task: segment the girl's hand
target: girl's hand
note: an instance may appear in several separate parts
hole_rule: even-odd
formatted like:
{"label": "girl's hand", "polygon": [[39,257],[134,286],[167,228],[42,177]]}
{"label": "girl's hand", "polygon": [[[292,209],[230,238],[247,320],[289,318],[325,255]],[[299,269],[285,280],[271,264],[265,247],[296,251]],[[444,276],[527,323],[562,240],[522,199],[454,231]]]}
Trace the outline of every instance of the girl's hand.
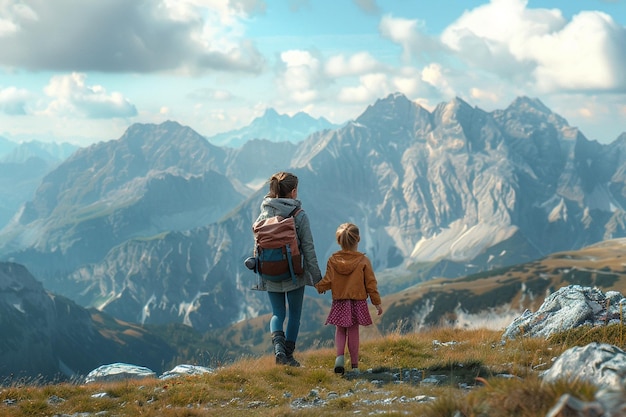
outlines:
{"label": "girl's hand", "polygon": [[375,305],[375,307],[377,311],[377,315],[381,315],[383,313],[383,309],[381,305]]}

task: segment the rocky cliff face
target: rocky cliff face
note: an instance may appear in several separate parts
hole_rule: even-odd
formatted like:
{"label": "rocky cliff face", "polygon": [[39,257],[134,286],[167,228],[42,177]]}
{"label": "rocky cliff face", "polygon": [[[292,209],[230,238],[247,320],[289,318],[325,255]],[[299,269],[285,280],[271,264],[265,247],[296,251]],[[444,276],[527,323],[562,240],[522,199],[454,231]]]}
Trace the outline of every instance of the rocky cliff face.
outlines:
{"label": "rocky cliff face", "polygon": [[361,250],[366,252],[382,277],[381,288],[397,290],[435,276],[454,277],[532,260],[553,252],[578,248],[606,239],[625,236],[624,223],[626,135],[607,146],[589,140],[537,100],[521,97],[505,109],[488,113],[457,98],[429,112],[401,95],[391,95],[369,106],[360,117],[339,129],[316,132],[296,146],[253,140],[239,150],[216,148],[187,127],[172,123],[132,126],[121,139],[82,150],[46,177],[33,200],[24,208],[19,224],[1,231],[2,256],[24,264],[49,288],[89,306],[94,306],[124,319],[146,323],[183,322],[202,329],[217,328],[268,311],[264,295],[248,291],[254,275],[241,265],[252,249],[251,227],[267,187],[253,190],[274,172],[289,169],[300,177],[299,196],[310,218],[321,268],[330,254],[337,249],[333,233],[339,224],[350,220],[362,228]]}

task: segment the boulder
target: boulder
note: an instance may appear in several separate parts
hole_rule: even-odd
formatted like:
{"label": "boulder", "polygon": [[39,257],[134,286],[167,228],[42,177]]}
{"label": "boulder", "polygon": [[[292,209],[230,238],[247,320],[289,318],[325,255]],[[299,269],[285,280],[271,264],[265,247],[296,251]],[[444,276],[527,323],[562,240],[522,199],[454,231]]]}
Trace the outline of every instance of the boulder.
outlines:
{"label": "boulder", "polygon": [[166,372],[162,374],[159,378],[163,380],[177,377],[195,375],[200,375],[208,373],[213,373],[214,371],[213,369],[200,366],[185,364],[181,364],[183,365],[178,365],[171,370]]}
{"label": "boulder", "polygon": [[549,369],[540,374],[543,382],[554,382],[561,379],[586,381],[600,387],[620,389],[626,381],[626,352],[616,346],[594,342],[582,347],[577,346],[569,349],[560,355]]}
{"label": "boulder", "polygon": [[586,325],[596,326],[616,323],[620,323],[622,315],[622,309],[626,300],[621,293],[614,291],[603,292],[596,288],[584,287],[577,285],[570,285],[559,289],[545,299],[543,303],[535,313],[526,310],[505,329],[502,339],[513,339],[519,336],[540,337],[546,338],[555,333]]}
{"label": "boulder", "polygon": [[597,386],[598,390],[593,401],[585,402],[569,394],[563,394],[545,417],[561,417],[622,416],[626,415],[626,393],[624,388],[626,380],[626,352],[616,346],[594,342],[582,347],[572,347],[559,356],[550,369],[540,374],[544,383],[554,383],[560,380],[574,381],[579,380],[591,383]]}
{"label": "boulder", "polygon": [[152,378],[156,377],[156,373],[153,371],[145,367],[123,363],[115,363],[111,364],[103,365],[91,371],[85,378],[85,383],[119,381],[129,379],[135,379]]}

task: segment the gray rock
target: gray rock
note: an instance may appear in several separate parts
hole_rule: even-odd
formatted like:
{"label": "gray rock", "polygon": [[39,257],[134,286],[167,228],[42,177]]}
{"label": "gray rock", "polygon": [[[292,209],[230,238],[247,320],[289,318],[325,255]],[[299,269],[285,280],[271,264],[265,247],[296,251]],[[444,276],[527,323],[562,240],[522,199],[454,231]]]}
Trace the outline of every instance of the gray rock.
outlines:
{"label": "gray rock", "polygon": [[159,378],[163,380],[177,377],[195,375],[200,375],[208,373],[213,373],[213,369],[200,366],[185,364],[181,364],[173,368],[173,369],[162,374]]}
{"label": "gray rock", "polygon": [[626,415],[626,401],[625,403],[626,394],[623,389],[618,390],[612,389],[601,389],[596,395],[594,400],[586,402],[579,399],[569,394],[562,395],[557,402],[549,411],[546,417],[621,417]]}
{"label": "gray rock", "polygon": [[611,417],[626,416],[626,393],[624,389],[626,378],[626,352],[616,346],[594,342],[582,347],[573,347],[559,356],[550,369],[540,374],[544,383],[554,383],[560,380],[572,381],[576,380],[585,381],[596,385],[599,389],[593,401],[584,401],[569,394],[562,395],[554,406],[549,411],[546,417]]}
{"label": "gray rock", "polygon": [[156,373],[153,371],[145,367],[130,364],[120,363],[112,363],[114,364],[103,365],[95,369],[88,374],[85,379],[85,383],[118,381],[129,379],[135,379],[152,378],[156,377]]}
{"label": "gray rock", "polygon": [[576,416],[585,417],[600,417],[604,415],[605,411],[602,405],[596,401],[590,402],[584,402],[568,394],[564,394],[560,398],[557,403],[548,413],[545,417],[572,417]]}
{"label": "gray rock", "polygon": [[519,336],[540,337],[548,337],[553,334],[562,331],[585,325],[597,326],[620,322],[622,306],[626,301],[620,292],[610,291],[605,294],[597,288],[585,287],[577,285],[571,285],[559,289],[545,299],[543,303],[535,313],[526,310],[507,327],[502,336],[503,340],[515,338]]}
{"label": "gray rock", "polygon": [[593,342],[583,347],[574,347],[566,351],[558,357],[550,369],[540,374],[544,382],[554,382],[561,379],[572,380],[583,380],[594,384],[600,387],[620,389],[626,381],[626,352],[619,348],[612,345]]}

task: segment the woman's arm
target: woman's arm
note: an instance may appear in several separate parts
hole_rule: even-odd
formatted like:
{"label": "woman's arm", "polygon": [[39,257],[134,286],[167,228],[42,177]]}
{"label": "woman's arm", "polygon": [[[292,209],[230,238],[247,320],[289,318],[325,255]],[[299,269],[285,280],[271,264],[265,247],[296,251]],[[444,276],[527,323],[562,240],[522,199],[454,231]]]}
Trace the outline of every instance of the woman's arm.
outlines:
{"label": "woman's arm", "polygon": [[312,278],[313,283],[319,282],[322,278],[321,272],[318,263],[314,246],[313,238],[308,217],[304,210],[296,216],[296,222],[298,226],[298,230],[297,231],[300,242],[301,251],[304,256],[304,269],[310,273]]}

